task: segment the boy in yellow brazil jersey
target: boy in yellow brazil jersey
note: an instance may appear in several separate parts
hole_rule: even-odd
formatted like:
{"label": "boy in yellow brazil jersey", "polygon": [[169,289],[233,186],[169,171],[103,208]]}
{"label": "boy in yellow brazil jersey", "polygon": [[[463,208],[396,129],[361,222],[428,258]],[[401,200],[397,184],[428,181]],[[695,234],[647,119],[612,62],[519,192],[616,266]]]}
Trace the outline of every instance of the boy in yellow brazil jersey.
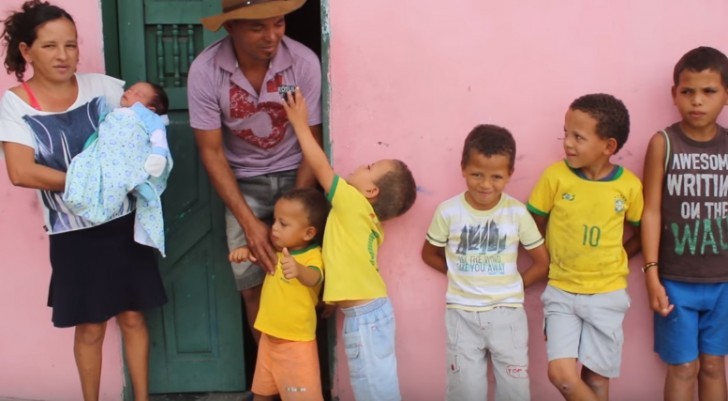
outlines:
{"label": "boy in yellow brazil jersey", "polygon": [[345,314],[343,333],[353,392],[357,401],[401,401],[395,351],[395,323],[392,307],[387,297],[387,289],[378,269],[377,254],[384,237],[381,222],[404,214],[414,203],[416,196],[416,185],[410,169],[401,161],[387,159],[360,166],[345,179],[335,173],[321,148],[314,139],[306,121],[307,110],[305,101],[299,89],[289,94],[283,103],[289,120],[299,141],[305,161],[310,166],[332,205],[327,221],[323,244],[323,256],[326,267],[323,301],[337,304]]}
{"label": "boy in yellow brazil jersey", "polygon": [[[323,280],[323,263],[320,245],[329,208],[328,202],[320,191],[310,188],[301,188],[285,192],[276,202],[274,208],[274,219],[271,231],[271,242],[277,250],[277,262],[274,272],[265,277],[262,288],[260,309],[255,320],[255,329],[261,332],[254,376],[251,389],[254,395],[253,401],[270,401],[277,393],[285,401],[323,401],[317,347],[315,336],[317,319],[315,310]],[[229,255],[230,262],[237,263],[255,260],[247,246],[232,249]]]}
{"label": "boy in yellow brazil jersey", "polygon": [[[631,302],[627,293],[628,258],[640,250],[639,232],[624,242],[625,221],[638,228],[644,204],[640,180],[628,170],[611,162],[609,158],[620,150],[628,138],[630,123],[628,111],[621,101],[608,94],[591,94],[580,97],[572,102],[565,114],[563,145],[565,157],[547,168],[533,190],[527,206],[545,237],[550,259],[548,284],[542,296],[547,340],[548,377],[566,400],[595,401],[608,401],[609,379],[619,376],[623,339],[622,321]],[[577,361],[583,365],[580,374]]]}

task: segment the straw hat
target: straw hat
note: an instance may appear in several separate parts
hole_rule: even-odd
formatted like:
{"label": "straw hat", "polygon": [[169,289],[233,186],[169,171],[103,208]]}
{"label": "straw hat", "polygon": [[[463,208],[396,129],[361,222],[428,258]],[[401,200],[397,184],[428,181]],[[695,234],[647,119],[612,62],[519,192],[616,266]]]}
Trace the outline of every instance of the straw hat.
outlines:
{"label": "straw hat", "polygon": [[211,31],[218,31],[224,23],[231,20],[244,19],[264,19],[284,15],[296,10],[304,4],[306,0],[221,0],[223,13],[201,19],[202,25],[207,29]]}

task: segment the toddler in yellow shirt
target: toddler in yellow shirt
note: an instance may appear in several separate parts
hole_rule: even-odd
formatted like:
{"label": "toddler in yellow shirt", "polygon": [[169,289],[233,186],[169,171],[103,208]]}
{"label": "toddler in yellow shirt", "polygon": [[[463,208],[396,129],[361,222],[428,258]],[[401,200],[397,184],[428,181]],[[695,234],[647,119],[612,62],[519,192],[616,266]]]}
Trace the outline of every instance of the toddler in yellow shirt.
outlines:
{"label": "toddler in yellow shirt", "polygon": [[[277,393],[283,401],[323,401],[315,336],[317,322],[315,309],[323,280],[323,263],[320,245],[330,206],[322,193],[314,189],[304,188],[292,190],[282,195],[274,205],[274,219],[271,232],[271,241],[277,250],[277,264],[274,274],[266,276],[263,283],[260,308],[254,326],[261,334],[255,371],[251,389],[254,394],[254,401],[272,400]],[[231,250],[229,257],[231,262],[238,263],[249,260],[255,261],[247,246]]]}

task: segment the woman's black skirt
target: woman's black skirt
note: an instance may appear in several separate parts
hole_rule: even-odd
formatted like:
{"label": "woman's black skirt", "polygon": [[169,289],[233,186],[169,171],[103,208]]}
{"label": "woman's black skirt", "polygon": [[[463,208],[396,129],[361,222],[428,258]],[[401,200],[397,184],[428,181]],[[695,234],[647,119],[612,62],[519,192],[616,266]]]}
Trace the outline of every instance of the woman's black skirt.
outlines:
{"label": "woman's black skirt", "polygon": [[84,323],[101,323],[124,311],[139,311],[163,305],[167,300],[154,249],[134,242],[134,212],[106,223],[92,228],[50,235],[50,256],[52,271],[49,293],[48,306],[53,307],[52,320],[55,327],[70,327]]}

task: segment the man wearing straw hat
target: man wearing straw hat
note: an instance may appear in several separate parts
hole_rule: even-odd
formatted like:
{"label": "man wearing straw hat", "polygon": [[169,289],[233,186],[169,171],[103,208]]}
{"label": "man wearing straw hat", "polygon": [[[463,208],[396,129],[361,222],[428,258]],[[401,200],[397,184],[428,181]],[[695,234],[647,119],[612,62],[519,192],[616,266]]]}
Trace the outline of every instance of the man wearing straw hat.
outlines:
{"label": "man wearing straw hat", "polygon": [[[228,246],[232,249],[245,245],[251,249],[255,262],[232,263],[237,288],[245,301],[247,319],[252,329],[257,314],[264,271],[272,272],[275,266],[275,253],[269,238],[274,202],[280,194],[294,187],[315,186],[315,178],[309,167],[303,162],[300,148],[282,106],[279,87],[299,86],[309,108],[308,122],[321,144],[321,69],[318,57],[307,47],[285,36],[285,15],[301,7],[307,0],[221,0],[223,13],[202,19],[203,26],[212,32],[224,27],[228,35],[203,50],[192,63],[188,77],[188,94],[190,118],[201,159],[217,192],[226,206],[226,230]],[[260,334],[253,330],[257,342]]]}

